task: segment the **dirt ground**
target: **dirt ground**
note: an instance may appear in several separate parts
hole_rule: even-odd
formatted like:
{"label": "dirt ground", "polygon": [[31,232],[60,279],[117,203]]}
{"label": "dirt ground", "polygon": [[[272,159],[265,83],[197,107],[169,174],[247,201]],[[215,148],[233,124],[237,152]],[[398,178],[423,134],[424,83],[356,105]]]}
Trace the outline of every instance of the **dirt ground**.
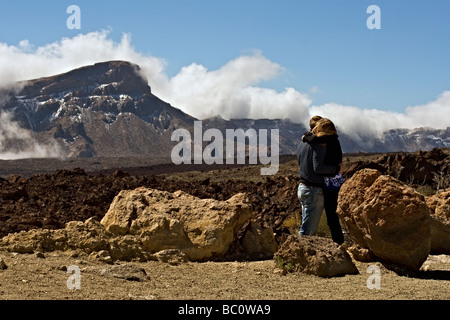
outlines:
{"label": "dirt ground", "polygon": [[[350,300],[361,299],[366,300],[417,299],[450,300],[450,256],[442,255],[430,256],[423,266],[428,271],[422,271],[420,277],[408,277],[400,276],[377,263],[366,263],[356,262],[360,275],[347,275],[343,277],[325,278],[299,273],[282,274],[273,260],[246,262],[222,262],[186,263],[173,266],[166,263],[151,261],[143,263],[135,262],[124,262],[120,265],[134,266],[137,270],[146,270],[139,276],[120,279],[104,271],[113,266],[82,256],[72,257],[63,252],[54,252],[42,254],[18,254],[0,251],[0,256],[6,263],[8,269],[0,270],[0,299],[7,300],[158,300],[294,300],[315,299]],[[380,267],[379,289],[373,288],[376,282],[372,280],[375,274],[367,270],[371,264]],[[69,267],[74,266],[79,268],[79,284],[74,280],[78,273]]]}

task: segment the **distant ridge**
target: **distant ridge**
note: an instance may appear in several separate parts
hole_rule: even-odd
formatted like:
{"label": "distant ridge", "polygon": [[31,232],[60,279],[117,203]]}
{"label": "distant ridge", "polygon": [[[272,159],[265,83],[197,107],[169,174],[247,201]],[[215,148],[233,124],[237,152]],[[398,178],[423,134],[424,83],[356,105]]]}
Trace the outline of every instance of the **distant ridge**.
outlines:
{"label": "distant ridge", "polygon": [[[41,142],[56,141],[66,157],[73,158],[98,157],[143,157],[170,158],[171,150],[176,143],[171,141],[171,134],[175,129],[184,128],[192,132],[194,123],[197,119],[163,101],[153,94],[147,80],[142,75],[138,65],[125,61],[107,61],[76,69],[62,74],[21,82],[22,90],[14,93],[4,93],[0,100],[0,110],[6,111],[12,114],[12,119],[18,122],[21,127],[31,130],[36,140]],[[399,129],[387,131],[381,139],[373,137],[364,137],[359,141],[352,140],[349,136],[340,133],[340,139],[344,152],[380,152],[430,150],[435,147],[446,148],[450,147],[450,127],[445,130],[423,129]],[[204,128],[216,128],[223,132],[227,129],[280,129],[280,154],[294,154],[301,137],[307,130],[302,124],[296,124],[285,120],[253,119],[239,119],[225,120],[218,117],[203,120]],[[16,138],[2,141],[2,148],[11,152],[19,151],[27,145]]]}

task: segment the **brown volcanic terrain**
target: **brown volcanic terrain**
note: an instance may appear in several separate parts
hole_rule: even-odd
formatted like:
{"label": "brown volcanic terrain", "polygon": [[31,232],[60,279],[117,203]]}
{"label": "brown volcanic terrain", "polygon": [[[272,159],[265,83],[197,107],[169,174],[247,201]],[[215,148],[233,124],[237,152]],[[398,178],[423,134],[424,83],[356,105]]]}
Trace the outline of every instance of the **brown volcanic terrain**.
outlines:
{"label": "brown volcanic terrain", "polygon": [[[231,165],[183,165],[177,166],[170,163],[149,165],[144,160],[138,167],[139,159],[114,159],[56,160],[33,159],[10,161],[3,161],[0,171],[0,209],[0,238],[10,233],[33,228],[63,228],[65,223],[74,220],[84,221],[90,217],[100,220],[106,212],[114,197],[123,189],[132,189],[142,186],[172,192],[179,190],[185,191],[197,197],[225,200],[240,192],[245,192],[250,195],[259,223],[273,228],[278,236],[289,231],[282,226],[285,219],[298,213],[299,205],[297,197],[298,167],[294,156],[284,156],[280,158],[281,166],[280,170],[275,176],[260,176],[259,166]],[[347,155],[344,165],[344,175],[348,178],[356,171],[365,167],[376,168],[405,182],[433,190],[436,186],[434,181],[438,175],[443,174],[441,187],[449,187],[450,165],[450,157],[447,150],[435,149],[429,152],[362,155]]]}
{"label": "brown volcanic terrain", "polygon": [[[83,221],[90,217],[100,220],[107,211],[112,200],[123,189],[133,189],[143,186],[171,192],[182,190],[201,198],[212,198],[223,201],[240,192],[251,193],[255,210],[260,213],[259,220],[268,225],[273,225],[279,230],[284,219],[299,208],[295,200],[297,179],[292,173],[287,176],[279,174],[273,177],[261,178],[258,166],[248,167],[241,165],[213,166],[160,164],[156,165],[126,168],[107,168],[111,163],[105,164],[106,168],[98,169],[99,160],[92,162],[96,170],[85,164],[92,163],[85,160],[83,168],[70,168],[70,164],[53,160],[51,164],[64,164],[68,169],[60,169],[51,173],[39,173],[26,178],[16,174],[6,174],[6,168],[2,173],[5,178],[0,178],[0,238],[10,233],[35,228],[63,228],[66,223],[73,220]],[[45,160],[18,161],[21,163],[34,164],[45,172],[50,169],[43,168]],[[19,171],[31,173],[31,169],[22,167]],[[285,157],[284,162],[293,158]],[[14,172],[14,168],[10,168],[10,173]]]}
{"label": "brown volcanic terrain", "polygon": [[[450,271],[450,256],[431,256],[425,264],[426,270],[413,278],[399,276],[378,263],[382,273],[382,290],[369,290],[366,285],[368,263],[356,262],[360,275],[329,279],[324,279],[309,275],[293,274],[284,275],[277,273],[274,261],[235,261],[233,256],[225,262],[189,263],[175,266],[153,261],[142,263],[126,263],[144,270],[149,278],[144,281],[131,281],[105,276],[103,271],[109,265],[83,257],[60,252],[40,254],[22,255],[0,252],[8,268],[0,271],[0,299],[356,299],[450,299],[449,277]],[[90,217],[100,220],[106,212],[115,195],[121,190],[143,186],[170,191],[183,190],[201,198],[226,199],[239,192],[247,192],[253,204],[257,219],[260,224],[273,227],[279,242],[291,231],[282,222],[300,212],[296,191],[298,180],[298,166],[294,157],[285,156],[281,160],[280,170],[276,176],[260,176],[260,166],[180,166],[141,162],[137,159],[129,159],[126,166],[120,159],[53,160],[24,160],[3,162],[0,183],[0,238],[12,232],[37,228],[62,228],[67,221],[78,220],[83,221]],[[345,155],[344,172],[348,177],[360,168],[378,166],[387,173],[398,174],[402,178],[401,172],[413,160],[429,170],[429,174],[443,172],[447,177],[450,159],[449,150],[435,150],[425,153],[373,155]],[[81,290],[69,290],[66,286],[67,274],[66,267],[73,264],[81,266],[82,284]],[[418,175],[417,184],[411,176],[420,171],[416,169],[405,175],[405,179],[419,187],[425,186]],[[429,188],[436,188],[431,180]]]}

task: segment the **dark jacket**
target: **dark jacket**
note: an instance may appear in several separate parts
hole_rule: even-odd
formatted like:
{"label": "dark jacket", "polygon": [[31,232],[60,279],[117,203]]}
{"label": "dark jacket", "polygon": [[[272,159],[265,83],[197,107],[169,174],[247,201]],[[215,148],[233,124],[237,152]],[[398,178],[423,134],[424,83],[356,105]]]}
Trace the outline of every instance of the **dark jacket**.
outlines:
{"label": "dark jacket", "polygon": [[300,142],[297,151],[297,157],[300,169],[300,181],[307,185],[319,187],[325,187],[324,178],[326,176],[335,176],[339,172],[340,168],[337,163],[328,165],[324,163],[327,152],[327,145],[324,143],[316,143]]}
{"label": "dark jacket", "polygon": [[327,144],[327,150],[324,161],[324,164],[329,165],[338,164],[342,163],[342,151],[340,143],[337,135],[329,135],[318,137],[309,132],[304,135],[302,140],[309,143],[314,144]]}

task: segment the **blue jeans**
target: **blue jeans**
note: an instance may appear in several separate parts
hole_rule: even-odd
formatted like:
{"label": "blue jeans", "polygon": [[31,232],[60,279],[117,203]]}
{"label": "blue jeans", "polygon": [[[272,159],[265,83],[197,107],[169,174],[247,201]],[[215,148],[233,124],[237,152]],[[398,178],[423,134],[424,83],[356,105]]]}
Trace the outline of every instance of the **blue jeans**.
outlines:
{"label": "blue jeans", "polygon": [[324,206],[324,199],[322,187],[307,186],[303,184],[299,184],[298,191],[298,197],[301,203],[302,209],[302,225],[299,232],[300,235],[315,235],[318,227]]}

